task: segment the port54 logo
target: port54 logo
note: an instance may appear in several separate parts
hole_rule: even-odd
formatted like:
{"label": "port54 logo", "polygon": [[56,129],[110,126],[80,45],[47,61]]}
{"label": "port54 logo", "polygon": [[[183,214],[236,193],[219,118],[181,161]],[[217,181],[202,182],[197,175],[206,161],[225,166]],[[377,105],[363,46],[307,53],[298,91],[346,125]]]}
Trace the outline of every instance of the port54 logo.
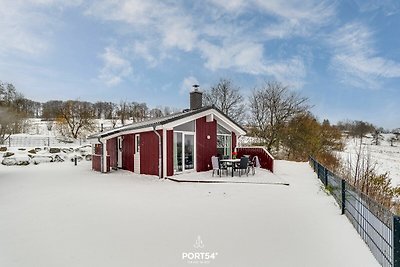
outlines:
{"label": "port54 logo", "polygon": [[183,252],[182,255],[182,260],[186,260],[188,262],[186,263],[195,264],[208,264],[213,260],[215,260],[218,254],[218,252],[214,252],[204,251],[204,244],[200,236],[199,234],[193,246],[196,250],[197,251],[187,252]]}

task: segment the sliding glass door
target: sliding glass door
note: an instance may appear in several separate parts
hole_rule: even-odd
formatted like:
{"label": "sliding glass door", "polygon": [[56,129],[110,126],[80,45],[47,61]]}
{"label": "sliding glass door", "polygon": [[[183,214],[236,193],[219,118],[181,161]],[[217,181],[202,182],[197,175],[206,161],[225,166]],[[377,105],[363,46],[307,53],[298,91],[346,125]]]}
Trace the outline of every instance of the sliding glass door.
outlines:
{"label": "sliding glass door", "polygon": [[194,169],[195,156],[194,155],[194,134],[192,133],[178,132],[174,132],[174,141],[173,139],[174,147],[174,172],[181,172]]}

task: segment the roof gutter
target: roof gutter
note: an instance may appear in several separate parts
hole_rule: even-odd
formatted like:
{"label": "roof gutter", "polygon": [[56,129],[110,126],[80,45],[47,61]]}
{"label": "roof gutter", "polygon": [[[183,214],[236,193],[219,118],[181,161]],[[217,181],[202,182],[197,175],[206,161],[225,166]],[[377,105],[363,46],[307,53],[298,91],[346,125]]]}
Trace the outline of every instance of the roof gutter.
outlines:
{"label": "roof gutter", "polygon": [[160,134],[156,131],[156,125],[153,125],[153,132],[158,136],[159,142],[159,149],[158,165],[158,169],[159,177],[160,179],[164,178],[162,176],[162,138]]}

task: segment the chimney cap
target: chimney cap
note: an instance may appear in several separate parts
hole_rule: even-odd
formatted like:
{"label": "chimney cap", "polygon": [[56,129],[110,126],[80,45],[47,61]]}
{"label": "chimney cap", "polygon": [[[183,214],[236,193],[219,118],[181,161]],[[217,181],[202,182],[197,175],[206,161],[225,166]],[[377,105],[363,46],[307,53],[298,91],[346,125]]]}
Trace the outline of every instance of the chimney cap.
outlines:
{"label": "chimney cap", "polygon": [[195,92],[199,91],[199,87],[201,87],[197,84],[194,84],[192,85],[193,91],[197,91]]}

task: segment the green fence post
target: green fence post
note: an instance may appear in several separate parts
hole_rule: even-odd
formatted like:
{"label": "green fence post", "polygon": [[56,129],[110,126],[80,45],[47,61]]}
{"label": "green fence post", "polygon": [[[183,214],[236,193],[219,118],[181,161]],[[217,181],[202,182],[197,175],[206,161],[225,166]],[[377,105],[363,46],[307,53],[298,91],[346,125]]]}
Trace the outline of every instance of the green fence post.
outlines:
{"label": "green fence post", "polygon": [[393,257],[392,262],[392,267],[400,267],[400,217],[395,215],[394,217],[393,215],[392,230],[392,238],[393,236],[392,244],[393,254],[392,252]]}
{"label": "green fence post", "polygon": [[345,188],[346,186],[345,185],[346,183],[344,179],[342,179],[341,182],[341,214],[343,215],[345,212],[345,194],[346,188]]}

